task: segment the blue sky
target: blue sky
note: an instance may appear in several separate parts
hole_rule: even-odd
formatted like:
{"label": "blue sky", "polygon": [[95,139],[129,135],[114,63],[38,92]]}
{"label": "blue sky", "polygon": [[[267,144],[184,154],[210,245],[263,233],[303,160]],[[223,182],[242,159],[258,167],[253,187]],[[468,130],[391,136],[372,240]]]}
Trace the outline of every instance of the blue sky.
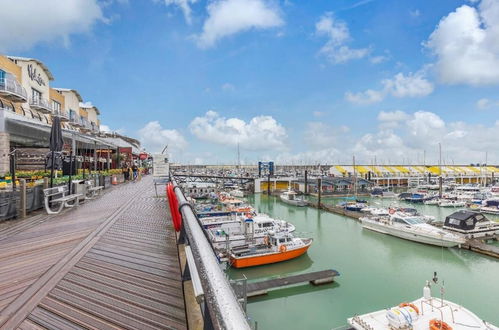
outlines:
{"label": "blue sky", "polygon": [[0,52],[39,59],[49,67],[56,79],[51,86],[74,88],[101,110],[102,124],[141,139],[146,150],[156,151],[168,143],[174,160],[193,163],[234,163],[239,142],[243,161],[272,160],[283,163],[304,163],[349,162],[353,154],[362,162],[421,163],[424,151],[429,162],[437,160],[438,143],[442,143],[445,163],[484,162],[486,152],[489,162],[498,162],[499,97],[497,93],[499,71],[499,0],[464,1],[326,0],[301,1],[291,0],[140,0],[67,0],[59,11],[50,5],[34,0],[0,0],[0,21],[7,25],[0,30]]}

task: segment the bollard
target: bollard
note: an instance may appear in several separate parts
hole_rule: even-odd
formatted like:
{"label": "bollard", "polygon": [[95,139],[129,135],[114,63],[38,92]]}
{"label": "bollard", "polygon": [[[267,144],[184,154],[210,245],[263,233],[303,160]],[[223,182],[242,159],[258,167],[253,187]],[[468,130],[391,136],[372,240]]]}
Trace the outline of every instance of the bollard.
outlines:
{"label": "bollard", "polygon": [[19,209],[20,207],[19,214],[20,218],[24,218],[26,217],[27,199],[26,184],[26,180],[24,179],[19,179],[20,196],[20,200]]}
{"label": "bollard", "polygon": [[49,179],[48,177],[44,177],[43,180],[43,188],[46,189],[49,187]]}

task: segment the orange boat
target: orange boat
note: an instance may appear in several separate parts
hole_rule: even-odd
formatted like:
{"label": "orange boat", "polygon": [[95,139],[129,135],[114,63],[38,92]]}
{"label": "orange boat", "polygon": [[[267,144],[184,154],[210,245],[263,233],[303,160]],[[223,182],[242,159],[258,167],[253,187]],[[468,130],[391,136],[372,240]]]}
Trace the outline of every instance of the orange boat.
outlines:
{"label": "orange boat", "polygon": [[312,238],[295,238],[291,233],[278,233],[280,234],[269,235],[264,238],[265,244],[236,247],[232,249],[230,256],[230,262],[232,267],[237,268],[242,268],[268,264],[289,260],[300,256],[307,252],[313,240]]}

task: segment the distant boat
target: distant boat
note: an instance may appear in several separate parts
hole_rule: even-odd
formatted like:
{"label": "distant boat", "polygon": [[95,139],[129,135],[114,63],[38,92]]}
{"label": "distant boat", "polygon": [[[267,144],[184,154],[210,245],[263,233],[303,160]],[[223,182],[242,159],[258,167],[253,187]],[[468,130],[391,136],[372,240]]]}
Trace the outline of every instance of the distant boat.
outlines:
{"label": "distant boat", "polygon": [[466,202],[462,201],[446,199],[441,199],[438,204],[441,207],[462,207],[466,206]]}
{"label": "distant boat", "polygon": [[266,236],[265,244],[253,245],[233,248],[230,255],[230,265],[235,268],[243,268],[268,264],[280,262],[296,258],[306,253],[314,240],[311,238],[297,238],[288,233],[280,233]]}
{"label": "distant boat", "polygon": [[301,197],[299,197],[297,193],[291,190],[289,190],[280,194],[280,200],[285,203],[291,205],[300,207],[307,206],[308,204],[306,200]]}

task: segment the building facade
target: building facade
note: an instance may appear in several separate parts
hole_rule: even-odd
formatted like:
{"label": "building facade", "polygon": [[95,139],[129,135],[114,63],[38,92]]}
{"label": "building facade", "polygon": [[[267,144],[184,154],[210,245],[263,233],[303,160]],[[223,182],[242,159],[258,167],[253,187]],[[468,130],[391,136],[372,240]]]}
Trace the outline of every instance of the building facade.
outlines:
{"label": "building facade", "polygon": [[46,65],[37,59],[5,55],[0,55],[0,176],[9,172],[13,153],[20,154],[27,150],[31,153],[39,149],[39,167],[43,168],[44,153],[48,151],[48,138],[53,118],[57,116],[61,119],[61,125],[63,129],[63,137],[68,148],[77,147],[73,154],[82,155],[83,159],[93,163],[93,167],[97,167],[97,162],[105,162],[97,156],[97,151],[102,149],[119,151],[120,144],[112,143],[104,139],[107,135],[100,132],[100,112],[98,108],[85,102],[77,90],[68,88],[55,88],[51,86],[55,78]]}

